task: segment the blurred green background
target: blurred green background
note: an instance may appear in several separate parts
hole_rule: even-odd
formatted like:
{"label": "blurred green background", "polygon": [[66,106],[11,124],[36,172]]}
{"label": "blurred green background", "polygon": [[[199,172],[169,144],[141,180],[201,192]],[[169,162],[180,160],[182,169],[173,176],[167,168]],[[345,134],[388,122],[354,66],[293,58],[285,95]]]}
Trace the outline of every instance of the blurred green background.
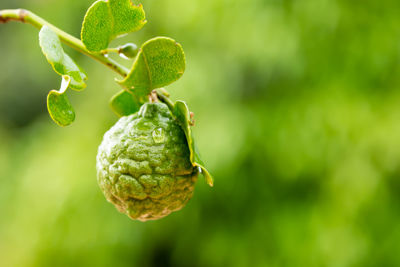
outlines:
{"label": "blurred green background", "polygon": [[[92,60],[65,47],[89,75],[86,91],[69,93],[77,114],[76,123],[62,129],[50,120],[46,110],[46,95],[49,90],[59,88],[60,80],[42,55],[38,43],[38,31],[30,26],[14,22],[0,27],[0,266],[332,266],[400,266],[400,30],[400,1],[294,0],[143,0],[148,22],[142,31],[123,38],[112,45],[130,41],[139,44],[154,36],[170,36],[183,44],[187,58],[187,70],[182,79],[167,88],[175,99],[185,99],[196,116],[195,134],[203,158],[215,178],[215,187],[211,189],[200,178],[193,198],[184,209],[158,221],[144,223],[132,221],[106,201],[96,183],[95,156],[103,134],[117,119],[108,106],[108,100],[120,87],[112,80],[118,76]],[[1,0],[0,9],[25,7],[78,37],[81,21],[92,0]]]}

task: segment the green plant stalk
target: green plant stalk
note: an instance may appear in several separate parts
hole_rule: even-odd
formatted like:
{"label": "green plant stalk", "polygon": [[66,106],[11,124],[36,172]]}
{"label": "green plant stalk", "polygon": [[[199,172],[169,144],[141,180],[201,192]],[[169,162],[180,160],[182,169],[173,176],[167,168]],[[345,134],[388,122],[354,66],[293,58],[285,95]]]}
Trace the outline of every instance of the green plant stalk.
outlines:
{"label": "green plant stalk", "polygon": [[105,65],[114,71],[122,76],[127,76],[129,70],[115,61],[107,57],[100,53],[92,53],[87,50],[81,40],[65,32],[51,24],[42,18],[31,12],[27,10],[23,9],[6,9],[4,10],[0,10],[0,23],[6,23],[10,21],[17,21],[30,24],[39,29],[46,25],[52,29],[59,37],[62,42],[74,49],[92,58]]}

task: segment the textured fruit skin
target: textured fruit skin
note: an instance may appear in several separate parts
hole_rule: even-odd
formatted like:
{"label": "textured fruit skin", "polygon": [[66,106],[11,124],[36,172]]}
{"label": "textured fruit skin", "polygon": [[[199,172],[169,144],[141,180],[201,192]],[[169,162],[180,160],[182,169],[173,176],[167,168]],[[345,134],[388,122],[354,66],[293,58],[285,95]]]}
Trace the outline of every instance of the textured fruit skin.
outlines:
{"label": "textured fruit skin", "polygon": [[123,117],[106,133],[98,150],[97,161],[97,175],[99,185],[107,200],[115,205],[120,212],[127,214],[130,218],[145,221],[158,219],[182,208],[193,195],[194,186],[199,172],[192,165],[189,158],[190,154],[184,132],[174,118],[166,105],[162,103],[146,103],[141,108],[139,112],[132,115]]}

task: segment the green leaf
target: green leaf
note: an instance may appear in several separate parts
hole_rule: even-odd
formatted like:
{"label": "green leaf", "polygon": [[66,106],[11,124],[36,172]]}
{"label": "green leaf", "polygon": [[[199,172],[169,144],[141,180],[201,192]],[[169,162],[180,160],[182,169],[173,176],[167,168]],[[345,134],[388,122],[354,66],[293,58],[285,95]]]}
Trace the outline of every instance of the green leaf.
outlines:
{"label": "green leaf", "polygon": [[110,105],[114,112],[120,117],[125,116],[132,114],[136,112],[140,109],[140,105],[141,106],[139,102],[132,93],[123,90],[113,96],[110,102]]}
{"label": "green leaf", "polygon": [[200,157],[199,153],[195,144],[193,135],[191,130],[191,126],[190,112],[185,102],[179,100],[174,103],[173,112],[179,122],[185,133],[190,151],[190,158],[192,165],[200,168],[201,172],[204,176],[208,185],[213,187],[214,181],[212,176],[204,166],[204,164]]}
{"label": "green leaf", "polygon": [[69,85],[72,89],[79,90],[83,90],[86,86],[85,81],[87,77],[83,70],[71,59],[69,55],[65,53],[62,47],[61,41],[57,35],[51,28],[47,26],[43,26],[39,33],[39,40],[41,48],[43,53],[46,57],[48,62],[52,65],[54,71],[60,75],[66,75],[70,76],[71,80]]}
{"label": "green leaf", "polygon": [[62,76],[63,80],[62,81],[61,87],[59,91],[53,90],[50,91],[47,98],[47,107],[50,115],[54,122],[55,122],[60,126],[67,126],[71,124],[75,119],[75,113],[73,107],[72,107],[66,94],[66,90],[70,84],[71,80],[69,76]]}
{"label": "green leaf", "polygon": [[140,97],[144,97],[153,90],[168,85],[177,80],[183,75],[186,66],[184,53],[181,45],[171,38],[163,37],[159,37],[152,39],[143,44],[129,73],[125,79],[119,82],[120,84]]}
{"label": "green leaf", "polygon": [[109,1],[99,0],[94,3],[88,10],[86,14],[82,25],[81,36],[82,41],[88,50],[92,52],[98,52],[107,48],[111,40],[115,39],[115,38],[128,33],[140,30],[146,22],[145,15],[142,5],[133,5],[130,0],[107,0]]}

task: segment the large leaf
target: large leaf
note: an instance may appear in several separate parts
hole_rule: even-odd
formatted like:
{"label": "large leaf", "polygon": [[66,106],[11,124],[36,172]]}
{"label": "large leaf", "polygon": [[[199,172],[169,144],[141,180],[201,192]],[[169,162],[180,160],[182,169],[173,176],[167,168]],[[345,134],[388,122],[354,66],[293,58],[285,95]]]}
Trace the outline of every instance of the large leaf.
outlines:
{"label": "large leaf", "polygon": [[47,99],[47,105],[49,113],[54,122],[61,126],[67,126],[73,122],[75,118],[75,113],[71,104],[70,103],[68,98],[66,94],[67,89],[70,84],[71,80],[69,76],[62,76],[62,82],[61,87],[59,91],[53,90],[49,92]]}
{"label": "large leaf", "polygon": [[88,50],[92,52],[98,52],[107,48],[111,40],[112,40],[119,36],[136,31],[142,28],[146,22],[145,15],[142,5],[133,5],[130,0],[107,0],[109,1],[99,0],[94,3],[88,10],[86,14],[82,25],[81,36],[82,41]]}
{"label": "large leaf", "polygon": [[204,164],[200,157],[199,153],[196,147],[193,135],[191,130],[191,126],[190,112],[185,102],[179,100],[174,103],[173,112],[176,117],[181,125],[185,133],[190,151],[190,158],[192,165],[200,168],[202,173],[204,176],[208,185],[212,186],[214,185],[214,181],[212,176],[204,166]]}
{"label": "large leaf", "polygon": [[120,117],[125,116],[132,114],[136,112],[140,109],[140,104],[139,102],[133,94],[124,90],[121,91],[113,96],[110,102],[110,105],[114,112]]}
{"label": "large leaf", "polygon": [[41,48],[43,53],[46,57],[48,62],[52,65],[53,69],[60,75],[66,75],[70,76],[71,80],[69,85],[72,89],[79,90],[83,90],[86,86],[85,81],[87,77],[83,70],[71,59],[69,55],[65,53],[62,47],[61,41],[57,35],[51,28],[47,26],[43,26],[39,33],[39,40]]}
{"label": "large leaf", "polygon": [[168,85],[177,80],[184,74],[186,64],[184,52],[181,45],[171,38],[163,37],[158,37],[153,39],[152,39],[143,44],[129,73],[125,79],[121,81],[119,81],[121,85],[131,91],[141,99],[153,90]]}

